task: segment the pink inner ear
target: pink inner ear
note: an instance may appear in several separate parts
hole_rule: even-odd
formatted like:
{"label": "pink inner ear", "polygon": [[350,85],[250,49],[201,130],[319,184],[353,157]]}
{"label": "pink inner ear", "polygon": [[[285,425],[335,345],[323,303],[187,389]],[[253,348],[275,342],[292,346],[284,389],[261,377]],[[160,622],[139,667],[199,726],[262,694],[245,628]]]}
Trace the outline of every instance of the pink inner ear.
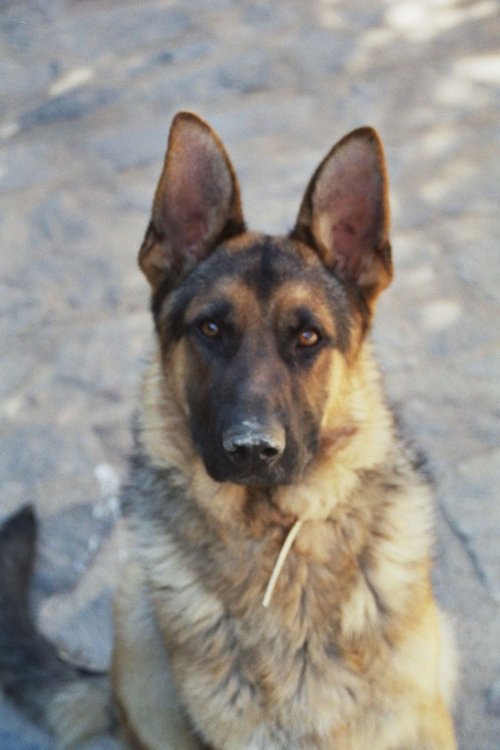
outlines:
{"label": "pink inner ear", "polygon": [[173,165],[169,174],[164,199],[164,212],[168,235],[173,247],[187,251],[195,251],[203,242],[209,231],[209,225],[208,214],[210,210],[204,185],[207,180],[205,175],[209,168],[201,157],[196,164],[194,152],[183,149],[185,156],[177,155],[178,164]]}
{"label": "pink inner ear", "polygon": [[369,143],[363,140],[353,139],[334,152],[319,176],[314,197],[314,222],[317,233],[327,254],[328,262],[333,266],[354,274],[360,267],[363,254],[370,249],[376,249],[381,241],[385,227],[385,220],[383,215],[384,189],[381,169],[376,153]]}
{"label": "pink inner ear", "polygon": [[165,189],[161,206],[162,218],[166,233],[175,252],[180,252],[194,255],[222,229],[230,208],[232,189],[230,172],[218,147],[209,134],[197,126],[191,127],[185,126],[180,134],[173,138],[168,159]]}

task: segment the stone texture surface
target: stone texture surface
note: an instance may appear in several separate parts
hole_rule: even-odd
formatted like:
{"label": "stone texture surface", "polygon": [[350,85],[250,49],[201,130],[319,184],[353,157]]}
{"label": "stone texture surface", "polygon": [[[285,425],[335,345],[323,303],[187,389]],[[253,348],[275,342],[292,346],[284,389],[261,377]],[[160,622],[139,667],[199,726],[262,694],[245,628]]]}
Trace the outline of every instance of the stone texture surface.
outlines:
{"label": "stone texture surface", "polygon": [[[70,653],[100,667],[107,662],[111,637],[110,599],[119,551],[113,527],[117,487],[130,443],[128,424],[150,340],[146,286],[136,268],[135,255],[142,237],[172,115],[181,107],[195,110],[217,127],[240,173],[248,224],[271,232],[291,227],[305,185],[318,161],[336,139],[352,128],[370,123],[379,129],[386,145],[392,188],[396,282],[382,299],[374,337],[391,397],[432,461],[438,488],[437,591],[455,623],[463,673],[456,711],[461,750],[495,750],[499,747],[500,611],[500,405],[498,207],[500,196],[499,144],[500,18],[495,0],[383,0],[241,1],[97,0],[3,0],[0,11],[0,519],[27,501],[34,503],[41,520],[41,547],[35,594],[43,629]],[[0,705],[0,747],[4,750],[49,750],[53,745],[3,701]],[[93,750],[117,747],[109,737],[92,744]]]}

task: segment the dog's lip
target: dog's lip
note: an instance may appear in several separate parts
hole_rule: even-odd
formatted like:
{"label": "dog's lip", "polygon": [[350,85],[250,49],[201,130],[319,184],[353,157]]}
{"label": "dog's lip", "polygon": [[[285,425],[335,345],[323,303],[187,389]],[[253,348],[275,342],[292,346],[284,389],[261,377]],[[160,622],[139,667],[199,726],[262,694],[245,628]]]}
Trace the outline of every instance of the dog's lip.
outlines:
{"label": "dog's lip", "polygon": [[239,485],[247,486],[252,487],[252,486],[261,487],[268,487],[275,486],[289,483],[281,479],[269,478],[256,475],[249,475],[244,477],[231,479],[229,481]]}
{"label": "dog's lip", "polygon": [[283,467],[275,466],[267,473],[251,473],[239,476],[229,473],[223,481],[227,481],[238,485],[252,487],[274,487],[291,484],[295,480],[294,472],[287,472]]}
{"label": "dog's lip", "polygon": [[279,459],[276,463],[259,471],[252,467],[241,467],[239,472],[232,463],[211,452],[204,454],[202,451],[201,455],[205,469],[211,478],[219,484],[229,483],[243,486],[261,488],[270,488],[290,485],[297,482],[309,469],[316,457],[315,453],[294,462]]}
{"label": "dog's lip", "polygon": [[277,466],[272,467],[269,472],[240,474],[230,470],[226,471],[218,469],[214,470],[208,463],[205,463],[205,467],[209,475],[216,481],[220,483],[230,483],[242,486],[255,487],[270,487],[290,484],[294,479],[293,472],[288,473],[284,468]]}

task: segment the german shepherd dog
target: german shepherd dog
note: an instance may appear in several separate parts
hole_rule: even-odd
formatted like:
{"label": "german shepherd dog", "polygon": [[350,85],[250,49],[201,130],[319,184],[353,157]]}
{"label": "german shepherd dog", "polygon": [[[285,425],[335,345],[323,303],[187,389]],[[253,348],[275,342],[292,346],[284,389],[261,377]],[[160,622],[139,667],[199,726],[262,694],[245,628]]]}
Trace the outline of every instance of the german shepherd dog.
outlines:
{"label": "german shepherd dog", "polygon": [[[294,229],[284,237],[246,231],[236,175],[219,137],[196,115],[182,111],[173,121],[165,161],[138,262],[150,285],[157,347],[145,378],[128,480],[123,491],[123,524],[128,556],[115,604],[115,641],[110,683],[59,662],[53,649],[34,629],[23,604],[33,546],[33,517],[26,509],[3,530],[3,590],[13,612],[0,637],[12,658],[2,657],[0,672],[6,691],[56,734],[64,746],[107,726],[110,703],[126,747],[149,750],[451,750],[456,747],[449,709],[454,679],[453,639],[431,589],[432,502],[430,486],[420,460],[401,436],[383,395],[368,336],[377,297],[392,279],[387,179],[382,145],[374,129],[363,127],[342,138],[319,165],[306,191]],[[24,636],[22,649],[13,630]]]}

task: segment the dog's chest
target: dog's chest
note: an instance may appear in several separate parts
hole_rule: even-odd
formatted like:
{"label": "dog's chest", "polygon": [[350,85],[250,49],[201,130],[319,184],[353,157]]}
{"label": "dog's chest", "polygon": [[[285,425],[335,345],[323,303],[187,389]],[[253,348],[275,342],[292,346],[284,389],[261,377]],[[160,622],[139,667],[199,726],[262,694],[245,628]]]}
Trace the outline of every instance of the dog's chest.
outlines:
{"label": "dog's chest", "polygon": [[190,714],[197,717],[200,727],[223,727],[221,737],[209,737],[218,747],[238,747],[236,736],[226,745],[222,743],[222,733],[231,733],[238,717],[238,738],[242,733],[250,737],[265,717],[270,727],[287,726],[293,735],[310,737],[310,747],[315,747],[313,737],[326,735],[334,725],[343,723],[363,702],[367,687],[361,674],[372,655],[364,653],[360,639],[357,648],[345,648],[343,628],[343,610],[349,603],[346,593],[356,587],[360,572],[356,562],[343,556],[326,565],[293,549],[281,573],[269,607],[263,607],[262,598],[270,573],[269,566],[262,561],[267,550],[246,546],[227,550],[224,556],[211,556],[203,569],[193,567],[174,543],[167,561],[152,570],[158,618],[168,646],[177,680]]}

